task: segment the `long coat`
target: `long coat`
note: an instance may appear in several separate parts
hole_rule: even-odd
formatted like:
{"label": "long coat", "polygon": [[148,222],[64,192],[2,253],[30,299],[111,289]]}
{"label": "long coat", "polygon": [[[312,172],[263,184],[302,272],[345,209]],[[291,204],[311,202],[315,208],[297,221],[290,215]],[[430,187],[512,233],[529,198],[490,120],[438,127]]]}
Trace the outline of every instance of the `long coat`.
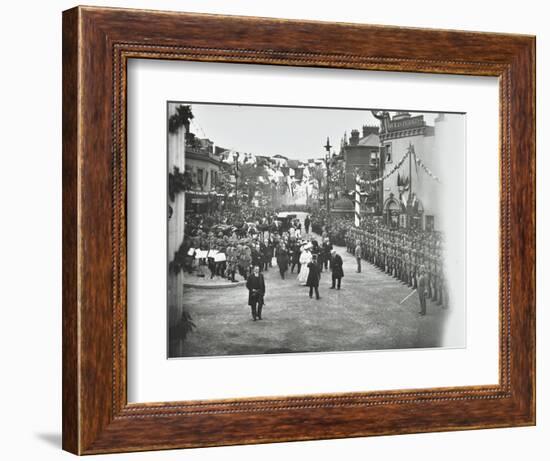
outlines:
{"label": "long coat", "polygon": [[288,254],[286,250],[280,249],[277,252],[277,264],[280,269],[284,271],[286,271],[288,268],[289,259]]}
{"label": "long coat", "polygon": [[265,284],[263,275],[261,273],[256,277],[253,273],[248,277],[246,286],[249,291],[248,303],[250,306],[254,305],[258,301],[263,305],[263,300],[265,293]]}
{"label": "long coat", "polygon": [[311,287],[317,287],[319,286],[320,276],[321,272],[318,264],[312,261],[307,266],[309,270],[308,277],[306,282],[306,286]]}
{"label": "long coat", "polygon": [[336,279],[344,277],[343,265],[343,261],[340,255],[336,254],[332,259],[331,265],[332,271],[332,277]]}

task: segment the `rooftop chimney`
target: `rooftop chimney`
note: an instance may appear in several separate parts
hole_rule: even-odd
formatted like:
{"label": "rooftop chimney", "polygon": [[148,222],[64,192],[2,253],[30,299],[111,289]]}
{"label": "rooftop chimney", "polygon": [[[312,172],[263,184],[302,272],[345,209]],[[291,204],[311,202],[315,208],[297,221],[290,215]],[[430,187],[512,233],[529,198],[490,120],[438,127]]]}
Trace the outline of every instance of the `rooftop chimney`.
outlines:
{"label": "rooftop chimney", "polygon": [[365,137],[371,134],[378,134],[379,132],[379,127],[377,126],[363,125],[362,129],[363,137]]}
{"label": "rooftop chimney", "polygon": [[356,128],[351,131],[351,135],[349,140],[349,144],[352,146],[357,145],[359,141],[359,132]]}

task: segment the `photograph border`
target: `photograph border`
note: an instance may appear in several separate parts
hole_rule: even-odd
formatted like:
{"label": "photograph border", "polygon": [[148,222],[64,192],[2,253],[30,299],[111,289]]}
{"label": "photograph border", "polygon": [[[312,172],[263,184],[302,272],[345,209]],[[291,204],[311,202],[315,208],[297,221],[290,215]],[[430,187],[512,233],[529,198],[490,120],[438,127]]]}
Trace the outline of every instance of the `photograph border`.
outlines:
{"label": "photograph border", "polygon": [[[466,111],[432,110],[416,110],[404,107],[399,108],[379,107],[348,107],[290,104],[222,102],[187,100],[176,100],[168,99],[166,103],[166,166],[168,171],[169,155],[169,134],[168,130],[169,108],[170,104],[197,105],[237,107],[243,106],[247,107],[264,108],[317,110],[369,112],[374,110],[381,111],[403,111],[415,114],[448,114],[464,116],[464,136],[466,136]],[[466,319],[468,314],[465,307],[465,300],[463,310],[464,324],[463,331],[464,345],[441,345],[426,347],[408,347],[360,349],[312,351],[288,352],[269,355],[282,355],[286,356],[295,355],[357,353],[385,352],[389,351],[404,352],[415,350],[440,350],[467,349],[467,334]],[[236,354],[176,356],[170,357],[168,350],[169,344],[168,298],[170,294],[166,293],[166,310],[167,314],[166,327],[167,332],[166,343],[166,360],[186,360],[245,357],[260,357],[266,355],[261,353]],[[166,228],[166,260],[169,261],[168,228]],[[466,246],[462,256],[465,270],[467,265]],[[467,156],[465,146],[463,163],[466,171]],[[466,174],[463,179],[464,187],[464,199],[466,199]],[[467,213],[465,208],[463,226],[466,231],[466,217]],[[169,268],[167,263],[166,268],[166,279],[169,275]],[[466,279],[464,285],[464,292],[468,291]],[[165,192],[168,203],[168,182]],[[167,210],[166,219],[167,223],[169,214]]]}
{"label": "photograph border", "polygon": [[[532,36],[230,16],[88,7],[77,7],[63,12],[63,449],[74,453],[86,454],[302,440],[533,425],[535,421],[535,40]],[[201,61],[486,76],[499,77],[500,183],[499,385],[256,398],[128,404],[126,389],[127,358],[126,247],[126,153],[127,61],[132,58]]]}

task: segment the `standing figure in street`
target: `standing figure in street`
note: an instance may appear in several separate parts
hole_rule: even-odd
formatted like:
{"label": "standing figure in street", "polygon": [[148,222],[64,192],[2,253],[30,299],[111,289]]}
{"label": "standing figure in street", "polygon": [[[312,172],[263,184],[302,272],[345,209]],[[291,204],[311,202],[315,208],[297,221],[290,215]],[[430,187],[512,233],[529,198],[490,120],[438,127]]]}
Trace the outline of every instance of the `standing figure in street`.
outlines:
{"label": "standing figure in street", "polygon": [[341,280],[344,276],[343,267],[343,261],[340,255],[336,253],[333,249],[331,253],[332,258],[331,262],[332,276],[332,284],[331,289],[334,289],[337,285],[337,289],[340,290],[341,288]]}
{"label": "standing figure in street", "polygon": [[301,285],[305,286],[308,278],[309,270],[308,265],[312,259],[312,254],[310,250],[312,246],[309,243],[304,246],[300,256],[299,262],[301,267],[300,271],[298,275],[298,280]]}
{"label": "standing figure in street", "polygon": [[357,239],[355,248],[354,253],[357,263],[357,273],[361,273],[361,258],[362,256],[361,241]]}
{"label": "standing figure in street", "polygon": [[296,219],[295,228],[296,228],[295,237],[296,239],[300,239],[301,237],[301,224],[299,220],[300,219]]}
{"label": "standing figure in street", "polygon": [[300,257],[301,253],[300,250],[300,246],[296,243],[295,243],[291,250],[291,273],[293,273],[295,268],[297,267],[297,274],[301,273],[300,272]]}
{"label": "standing figure in street", "polygon": [[417,289],[419,297],[420,305],[420,309],[419,314],[423,316],[426,314],[426,298],[428,293],[427,288],[427,277],[425,271],[425,267],[423,264],[420,268],[420,274],[418,278]]}
{"label": "standing figure in street", "polygon": [[236,252],[236,248],[232,246],[229,246],[227,252],[227,262],[226,275],[228,279],[232,282],[236,282],[235,276],[237,269],[238,258]]}
{"label": "standing figure in street", "polygon": [[269,258],[269,249],[265,242],[261,240],[260,243],[260,248],[261,262],[260,266],[261,272],[266,271],[268,270]]}
{"label": "standing figure in street", "polygon": [[311,262],[309,262],[307,266],[308,270],[308,276],[306,284],[309,288],[309,297],[312,298],[313,292],[315,290],[316,299],[318,300],[320,299],[319,292],[318,288],[321,275],[320,266],[318,262],[317,255],[313,255]]}
{"label": "standing figure in street", "polygon": [[262,319],[262,308],[264,303],[265,287],[264,277],[260,272],[259,266],[254,266],[252,274],[248,277],[246,285],[249,292],[248,304],[251,308],[252,317],[254,321]]}
{"label": "standing figure in street", "polygon": [[282,245],[277,249],[277,254],[276,258],[277,260],[277,264],[279,268],[280,275],[283,280],[285,279],[285,274],[288,269],[289,259],[288,254],[286,250],[286,248],[284,244],[280,244]]}
{"label": "standing figure in street", "polygon": [[331,255],[333,248],[332,244],[330,242],[329,238],[325,238],[322,244],[321,251],[321,255],[322,259],[320,261],[322,264],[321,270],[326,269],[324,270],[328,270],[330,262],[331,262]]}
{"label": "standing figure in street", "polygon": [[304,226],[306,235],[307,234],[309,234],[309,231],[311,222],[309,216],[310,215],[307,215],[304,221]]}

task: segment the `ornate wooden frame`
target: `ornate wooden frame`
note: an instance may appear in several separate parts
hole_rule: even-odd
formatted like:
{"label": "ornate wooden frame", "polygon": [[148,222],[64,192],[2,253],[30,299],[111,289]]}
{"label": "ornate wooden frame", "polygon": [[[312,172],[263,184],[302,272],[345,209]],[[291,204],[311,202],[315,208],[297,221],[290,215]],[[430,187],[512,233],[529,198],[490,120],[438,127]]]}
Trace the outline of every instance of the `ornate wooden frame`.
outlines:
{"label": "ornate wooden frame", "polygon": [[[63,448],[81,454],[224,445],[528,425],[535,424],[535,38],[530,36],[416,29],[380,26],[85,7],[79,7],[63,12]],[[131,58],[207,61],[474,75],[499,76],[500,86],[500,349],[499,353],[500,379],[499,385],[322,395],[134,404],[126,403],[126,224],[125,217],[126,63]]]}

